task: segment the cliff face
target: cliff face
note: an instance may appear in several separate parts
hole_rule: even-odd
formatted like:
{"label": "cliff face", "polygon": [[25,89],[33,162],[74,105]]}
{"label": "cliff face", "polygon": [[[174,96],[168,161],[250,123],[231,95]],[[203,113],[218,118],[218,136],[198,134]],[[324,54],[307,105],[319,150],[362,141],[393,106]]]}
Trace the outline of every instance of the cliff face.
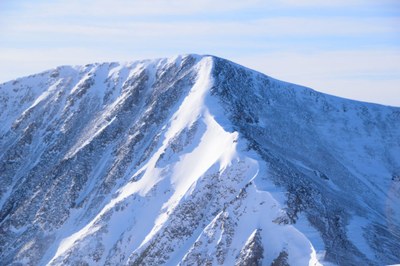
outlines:
{"label": "cliff face", "polygon": [[167,59],[139,61],[125,64],[111,63],[87,65],[82,67],[63,67],[0,85],[0,265],[21,264],[35,265],[56,264],[203,265],[273,265],[334,264],[347,265],[399,263],[400,243],[400,109],[342,99],[322,94],[307,88],[276,80],[223,59],[210,56],[190,55]]}

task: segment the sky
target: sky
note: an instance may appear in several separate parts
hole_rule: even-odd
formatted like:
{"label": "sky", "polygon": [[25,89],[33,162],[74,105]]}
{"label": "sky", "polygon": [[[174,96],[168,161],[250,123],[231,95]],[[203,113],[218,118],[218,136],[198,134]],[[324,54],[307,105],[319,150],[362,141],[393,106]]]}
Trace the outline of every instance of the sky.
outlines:
{"label": "sky", "polygon": [[225,58],[278,79],[306,86],[322,92],[353,99],[390,105],[400,106],[400,0],[263,0],[69,0],[0,0],[0,83],[20,77],[50,69],[60,65],[75,65],[108,61],[133,61],[139,59],[166,57],[189,53],[210,54]]}

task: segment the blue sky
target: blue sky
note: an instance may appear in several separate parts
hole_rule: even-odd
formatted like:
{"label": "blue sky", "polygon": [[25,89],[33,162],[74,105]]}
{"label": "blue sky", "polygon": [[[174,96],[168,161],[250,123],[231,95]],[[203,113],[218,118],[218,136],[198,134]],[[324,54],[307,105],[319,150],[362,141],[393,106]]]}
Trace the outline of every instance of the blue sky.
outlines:
{"label": "blue sky", "polygon": [[338,0],[332,1],[310,0],[218,0],[109,0],[46,0],[6,0],[0,2],[0,82],[45,70],[60,65],[110,61],[130,61],[138,59],[161,57],[190,53],[211,54],[226,58],[279,79],[307,86],[326,93],[372,102],[400,106],[400,0]]}

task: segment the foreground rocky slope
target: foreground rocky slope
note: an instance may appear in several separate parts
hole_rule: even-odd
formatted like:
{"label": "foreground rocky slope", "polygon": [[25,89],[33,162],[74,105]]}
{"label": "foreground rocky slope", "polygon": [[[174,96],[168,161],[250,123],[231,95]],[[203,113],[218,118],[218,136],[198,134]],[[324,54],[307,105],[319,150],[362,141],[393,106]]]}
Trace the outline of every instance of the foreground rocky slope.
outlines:
{"label": "foreground rocky slope", "polygon": [[325,95],[303,87],[279,81],[217,57],[188,55],[174,58],[142,61],[124,64],[109,63],[72,67],[67,66],[0,85],[0,265],[7,265],[124,265],[309,265],[329,264],[348,265],[380,265],[400,262],[400,108],[389,107],[352,101]]}

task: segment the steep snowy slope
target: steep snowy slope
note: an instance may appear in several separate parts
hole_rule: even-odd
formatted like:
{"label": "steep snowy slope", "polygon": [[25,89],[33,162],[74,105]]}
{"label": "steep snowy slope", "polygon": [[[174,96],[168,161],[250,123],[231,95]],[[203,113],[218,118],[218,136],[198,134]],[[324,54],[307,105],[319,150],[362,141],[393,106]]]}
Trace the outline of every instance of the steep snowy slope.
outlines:
{"label": "steep snowy slope", "polygon": [[0,85],[0,265],[125,265],[312,265],[327,264],[350,265],[379,265],[400,263],[400,108],[351,101],[322,94],[310,89],[279,81],[217,57],[189,55],[166,59],[149,60],[123,64],[113,63],[96,64],[79,67],[64,67]]}

